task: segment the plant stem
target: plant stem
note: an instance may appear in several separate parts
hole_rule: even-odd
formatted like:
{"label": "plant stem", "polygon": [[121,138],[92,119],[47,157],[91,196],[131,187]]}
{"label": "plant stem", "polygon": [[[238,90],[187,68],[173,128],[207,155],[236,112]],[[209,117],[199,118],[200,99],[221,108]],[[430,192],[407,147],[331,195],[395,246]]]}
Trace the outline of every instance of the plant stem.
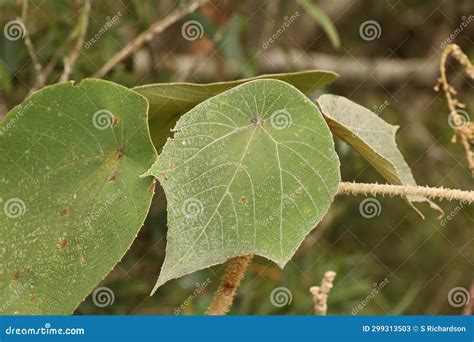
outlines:
{"label": "plant stem", "polygon": [[78,37],[74,46],[71,52],[68,56],[64,58],[64,69],[62,74],[60,78],[60,82],[64,82],[68,80],[73,69],[75,63],[80,54],[80,52],[83,46],[89,23],[89,14],[91,9],[91,5],[90,0],[85,0],[81,13],[79,14],[78,27],[79,32]]}
{"label": "plant stem", "polygon": [[450,201],[453,200],[457,200],[469,203],[474,202],[474,191],[464,191],[456,189],[435,188],[424,186],[408,186],[371,183],[363,183],[341,182],[339,188],[338,194],[345,195],[355,195],[360,194],[377,196],[375,195],[387,195],[392,196],[396,195],[400,196],[415,195],[421,195],[432,199],[436,198],[442,200],[446,199]]}
{"label": "plant stem", "polygon": [[326,315],[327,311],[327,302],[330,290],[333,288],[333,284],[336,274],[334,271],[327,271],[324,275],[323,279],[320,286],[314,286],[310,288],[310,292],[313,296],[315,315]]}
{"label": "plant stem", "polygon": [[229,311],[238,288],[247,268],[253,257],[253,255],[247,255],[232,258],[227,266],[220,284],[215,294],[213,299],[206,312],[207,315],[224,315]]}
{"label": "plant stem", "polygon": [[[22,0],[22,11],[21,18],[18,19],[23,23],[24,27],[24,35],[25,43],[27,50],[32,62],[35,69],[36,75],[36,82],[44,85],[45,79],[42,72],[43,67],[38,58],[37,53],[31,40],[29,32],[27,28],[28,1],[29,0]],[[29,93],[32,93],[31,89]]]}
{"label": "plant stem", "polygon": [[[459,126],[454,128],[456,134],[461,137],[461,142],[464,148],[469,168],[474,176],[474,158],[471,149],[471,141],[474,135],[474,124],[468,121],[470,117],[464,118],[457,112],[457,107],[464,109],[465,105],[459,102],[455,97],[457,93],[455,89],[449,84],[446,74],[446,66],[447,60],[450,56],[463,66],[465,73],[470,79],[474,80],[474,66],[466,55],[462,51],[458,45],[454,44],[449,44],[444,50],[441,56],[440,63],[440,77],[439,81],[445,94],[453,124]],[[452,141],[456,141],[455,137],[454,135]]]}
{"label": "plant stem", "polygon": [[191,13],[201,6],[208,2],[210,0],[197,0],[189,5],[181,7],[175,10],[166,17],[155,22],[145,31],[140,34],[115,55],[103,66],[91,77],[97,78],[101,78],[129,55],[151,40],[156,34],[160,33],[188,14]]}

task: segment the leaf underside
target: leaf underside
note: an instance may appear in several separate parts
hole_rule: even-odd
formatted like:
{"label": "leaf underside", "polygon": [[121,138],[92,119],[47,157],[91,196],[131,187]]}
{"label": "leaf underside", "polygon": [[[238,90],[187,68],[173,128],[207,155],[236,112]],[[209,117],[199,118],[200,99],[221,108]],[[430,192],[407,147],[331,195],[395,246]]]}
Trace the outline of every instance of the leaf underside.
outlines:
{"label": "leaf underside", "polygon": [[230,258],[251,253],[263,256],[275,262],[282,267],[289,261],[304,238],[325,215],[336,193],[340,180],[339,163],[330,131],[317,107],[296,88],[284,82],[275,80],[255,80],[236,87],[205,101],[181,117],[176,126],[174,137],[166,143],[162,153],[148,173],[157,177],[164,189],[168,203],[168,235],[166,256],[155,290],[169,280],[225,261]]}
{"label": "leaf underside", "polygon": [[169,83],[155,84],[136,87],[133,90],[146,97],[150,105],[150,129],[154,143],[157,148],[161,148],[170,135],[170,131],[174,126],[179,117],[203,101],[220,93],[247,82],[258,79],[277,79],[291,84],[304,93],[308,94],[321,88],[337,79],[338,75],[332,71],[314,70],[282,74],[272,74],[262,75],[252,78],[223,82],[205,84],[185,83]]}
{"label": "leaf underside", "polygon": [[[389,124],[368,109],[355,103],[344,97],[335,95],[326,94],[319,97],[317,100],[322,113],[327,119],[330,129],[333,132],[357,151],[389,182],[393,184],[412,186],[417,186],[416,182],[409,167],[397,146],[395,137],[398,126]],[[423,215],[414,207],[413,203],[422,202],[426,202],[434,209],[442,213],[442,210],[434,203],[425,197],[417,195],[410,195],[405,198],[409,204],[423,217]]]}
{"label": "leaf underside", "polygon": [[72,82],[47,87],[37,92],[9,112],[0,126],[0,225],[0,308],[2,314],[70,314],[95,286],[106,276],[129,248],[144,220],[152,198],[154,179],[140,177],[157,158],[149,135],[147,123],[147,102],[143,97],[125,88],[109,82],[91,79],[74,86]]}

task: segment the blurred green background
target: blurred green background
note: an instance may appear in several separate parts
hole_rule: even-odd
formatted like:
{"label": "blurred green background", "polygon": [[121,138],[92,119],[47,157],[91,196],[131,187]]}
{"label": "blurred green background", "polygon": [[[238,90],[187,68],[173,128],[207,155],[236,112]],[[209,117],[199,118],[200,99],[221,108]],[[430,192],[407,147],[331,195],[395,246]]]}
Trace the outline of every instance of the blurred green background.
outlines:
{"label": "blurred green background", "polygon": [[[419,184],[472,190],[473,182],[461,146],[450,142],[452,131],[446,119],[449,113],[443,94],[434,91],[442,44],[455,32],[455,41],[473,61],[474,54],[474,12],[473,1],[386,0],[288,1],[214,0],[157,36],[152,41],[136,51],[103,78],[129,86],[171,81],[208,82],[235,79],[270,72],[286,72],[314,68],[328,68],[340,73],[340,79],[322,91],[341,94],[372,109],[386,121],[400,126],[397,141]],[[448,303],[448,293],[455,287],[469,288],[474,278],[474,209],[464,206],[447,225],[443,226],[428,207],[423,207],[424,220],[399,198],[378,198],[381,205],[380,215],[370,219],[361,216],[359,206],[364,197],[337,197],[328,215],[308,237],[284,270],[262,258],[253,259],[230,314],[271,314],[304,315],[312,313],[312,300],[309,288],[320,283],[324,272],[334,269],[337,275],[329,300],[328,314],[351,314],[386,277],[388,283],[357,314],[460,314],[463,310]],[[76,310],[76,314],[203,314],[212,297],[224,268],[220,265],[167,283],[153,297],[149,296],[164,258],[166,245],[166,201],[159,188],[149,216],[132,247],[100,285],[113,289],[115,299],[112,305],[103,308],[95,306],[89,296]],[[83,48],[71,77],[77,81],[90,76],[124,46],[155,21],[167,15],[184,1],[108,1],[93,1],[86,42],[101,32],[99,39]],[[47,83],[57,83],[63,67],[62,56],[72,48],[77,32],[77,21],[82,1],[30,0],[27,26],[41,63],[45,65],[57,59]],[[35,72],[23,40],[11,41],[0,35],[0,118],[27,95],[35,80]],[[343,180],[363,182],[385,182],[368,164],[345,144],[337,140]],[[474,108],[473,85],[456,65],[449,61],[449,76],[467,107],[467,113]],[[0,27],[21,15],[20,1],[0,0]],[[202,37],[194,40],[185,39],[181,31],[184,23],[193,19],[202,25]],[[271,303],[271,292],[278,287],[286,287],[292,296],[285,306],[277,307]],[[366,20],[376,21],[380,29],[375,36],[365,40],[359,29]],[[314,14],[311,9],[314,4],[331,20],[340,38],[339,48],[323,16]],[[447,214],[456,209],[457,203],[442,202],[441,206]],[[205,290],[197,294],[195,285],[204,283]],[[119,17],[104,31],[100,30],[115,16]],[[277,39],[268,44],[268,39],[276,35]]]}

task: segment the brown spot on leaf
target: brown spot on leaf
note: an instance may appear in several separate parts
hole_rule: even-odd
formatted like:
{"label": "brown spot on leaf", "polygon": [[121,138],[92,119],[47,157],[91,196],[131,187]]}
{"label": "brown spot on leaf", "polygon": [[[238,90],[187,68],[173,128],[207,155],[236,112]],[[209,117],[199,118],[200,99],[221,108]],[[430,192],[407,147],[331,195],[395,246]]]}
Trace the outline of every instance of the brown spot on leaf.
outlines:
{"label": "brown spot on leaf", "polygon": [[20,273],[21,272],[17,271],[13,273],[12,279],[13,281],[17,281],[19,278]]}
{"label": "brown spot on leaf", "polygon": [[241,199],[240,198],[242,204],[247,205],[248,201],[246,196],[242,196]]}
{"label": "brown spot on leaf", "polygon": [[70,208],[65,207],[67,208],[63,208],[59,213],[59,216],[63,217],[64,216],[68,213],[69,209]]}
{"label": "brown spot on leaf", "polygon": [[114,154],[109,157],[104,161],[105,167],[114,167],[119,160],[125,155],[125,150],[122,148],[118,148]]}
{"label": "brown spot on leaf", "polygon": [[168,179],[166,174],[162,172],[161,174],[160,172],[160,176],[165,180],[169,180]]}
{"label": "brown spot on leaf", "polygon": [[112,115],[110,119],[111,127],[113,127],[117,126],[119,120],[118,119],[118,118]]}
{"label": "brown spot on leaf", "polygon": [[59,241],[59,248],[62,250],[64,250],[68,243],[68,241],[65,237],[61,237]]}
{"label": "brown spot on leaf", "polygon": [[31,303],[35,302],[37,297],[36,294],[33,294],[30,299],[30,301]]}
{"label": "brown spot on leaf", "polygon": [[117,159],[118,159],[122,158],[125,154],[125,152],[123,148],[119,148],[116,153]]}
{"label": "brown spot on leaf", "polygon": [[108,179],[108,181],[112,181],[116,180],[117,176],[115,173],[111,175]]}
{"label": "brown spot on leaf", "polygon": [[262,119],[253,118],[249,121],[255,126],[263,126],[263,125],[265,121],[266,120]]}
{"label": "brown spot on leaf", "polygon": [[296,197],[296,196],[300,196],[302,192],[302,188],[300,187],[292,194]]}

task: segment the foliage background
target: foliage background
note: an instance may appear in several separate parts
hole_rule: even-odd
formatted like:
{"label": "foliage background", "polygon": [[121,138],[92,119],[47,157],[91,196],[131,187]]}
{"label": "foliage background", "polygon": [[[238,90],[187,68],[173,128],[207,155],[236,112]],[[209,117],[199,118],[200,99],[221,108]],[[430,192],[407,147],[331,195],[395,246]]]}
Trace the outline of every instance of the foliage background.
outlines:
{"label": "foliage background", "polygon": [[[266,72],[284,72],[319,67],[330,68],[340,73],[340,79],[324,91],[343,95],[374,110],[387,121],[401,126],[396,139],[419,184],[472,190],[472,181],[461,145],[449,143],[453,132],[447,122],[448,111],[443,94],[433,91],[442,43],[460,27],[463,18],[474,14],[474,2],[467,0],[416,1],[326,0],[317,2],[335,25],[341,38],[341,47],[336,49],[316,21],[295,0],[241,1],[215,0],[171,27],[117,66],[104,78],[128,86],[171,81],[207,82],[249,77]],[[325,271],[334,269],[338,274],[329,301],[329,314],[350,314],[372,291],[374,284],[388,278],[389,282],[358,314],[459,314],[461,309],[448,305],[448,292],[457,285],[468,289],[474,277],[473,207],[465,207],[443,228],[434,213],[424,206],[426,220],[422,219],[399,198],[380,198],[381,214],[373,219],[364,218],[358,210],[362,197],[338,197],[326,218],[308,237],[293,259],[284,270],[262,258],[257,258],[251,265],[232,310],[231,314],[311,314],[312,302],[309,287],[318,285]],[[181,314],[203,314],[219,281],[222,265],[169,282],[153,296],[149,296],[164,257],[166,244],[166,202],[160,189],[146,223],[129,252],[100,285],[110,287],[115,295],[115,303],[105,308],[95,307],[90,297],[77,309],[76,314],[174,314],[182,304]],[[183,2],[171,0],[149,1],[93,1],[86,41],[92,37],[115,15],[120,14],[118,20],[88,48],[83,48],[72,77],[75,81],[89,77],[127,43],[156,20],[166,15]],[[46,65],[54,55],[69,51],[68,38],[75,35],[81,1],[31,0],[27,26],[41,62]],[[27,95],[35,79],[34,68],[22,40],[10,41],[0,34],[0,118]],[[363,182],[385,182],[364,160],[343,143],[336,142],[342,165],[342,179]],[[451,61],[450,77],[470,111],[474,108],[473,85]],[[457,35],[454,41],[474,60],[474,20]],[[0,28],[20,15],[20,4],[13,0],[0,0]],[[203,26],[203,37],[196,40],[186,40],[180,31],[187,20],[197,20]],[[291,303],[281,308],[271,305],[270,294],[277,287],[287,287],[292,295]],[[380,38],[363,40],[358,28],[365,20],[375,20],[381,27]],[[298,16],[267,49],[262,45],[297,11]],[[63,68],[60,59],[48,82],[57,82]],[[202,284],[208,277],[211,281],[204,291],[196,295],[196,284]],[[446,202],[441,205],[447,214],[458,204]]]}

